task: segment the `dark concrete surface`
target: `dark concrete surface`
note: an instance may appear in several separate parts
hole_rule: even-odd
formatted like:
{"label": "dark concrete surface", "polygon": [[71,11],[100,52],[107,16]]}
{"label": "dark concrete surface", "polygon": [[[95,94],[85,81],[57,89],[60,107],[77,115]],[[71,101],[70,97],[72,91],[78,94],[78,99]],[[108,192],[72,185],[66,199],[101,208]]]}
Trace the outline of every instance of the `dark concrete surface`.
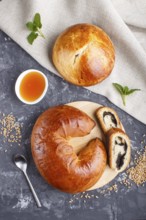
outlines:
{"label": "dark concrete surface", "polygon": [[[113,220],[146,220],[146,184],[138,187],[133,183],[130,189],[124,185],[120,184],[120,182],[124,177],[125,173],[120,174],[110,183],[101,189],[95,190],[88,193],[89,198],[85,198],[85,194],[79,194],[75,196],[61,192],[48,185],[41,177],[36,168],[32,159],[30,147],[30,136],[33,125],[39,114],[49,107],[74,101],[92,101],[101,104],[113,107],[117,111],[126,130],[132,142],[132,153],[131,166],[137,150],[144,149],[146,138],[142,135],[146,133],[146,126],[124,112],[112,104],[105,97],[93,93],[88,90],[71,85],[42,67],[4,33],[0,32],[0,112],[7,114],[12,113],[19,122],[23,123],[22,134],[22,141],[20,146],[16,143],[11,146],[7,141],[4,144],[2,134],[0,137],[0,220],[44,220],[48,219],[55,220]],[[49,86],[46,97],[40,103],[32,106],[26,105],[20,102],[17,98],[14,91],[14,87],[16,79],[21,72],[30,68],[34,68],[43,71],[48,78]],[[23,154],[27,157],[29,164],[28,169],[28,173],[42,203],[43,207],[41,208],[37,208],[23,174],[15,166],[12,159],[17,152]],[[106,189],[114,184],[118,186],[117,192],[113,191],[110,192]],[[106,193],[102,194],[101,190],[105,190]]]}

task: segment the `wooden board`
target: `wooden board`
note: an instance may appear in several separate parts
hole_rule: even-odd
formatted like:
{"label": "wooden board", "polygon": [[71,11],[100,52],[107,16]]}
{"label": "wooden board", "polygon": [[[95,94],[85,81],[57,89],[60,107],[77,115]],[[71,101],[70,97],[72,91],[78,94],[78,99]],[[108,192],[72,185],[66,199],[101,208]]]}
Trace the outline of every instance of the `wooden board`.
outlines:
{"label": "wooden board", "polygon": [[[80,101],[78,102],[68,103],[67,105],[75,107],[83,111],[91,117],[96,123],[96,125],[89,135],[87,135],[83,137],[76,138],[72,138],[69,143],[72,145],[75,151],[75,152],[79,152],[80,150],[81,149],[86,146],[87,143],[92,139],[98,137],[102,139],[102,132],[99,126],[95,116],[95,112],[97,108],[102,106],[96,103],[84,101]],[[98,180],[96,184],[89,189],[87,190],[91,190],[99,188],[107,184],[111,181],[116,177],[118,173],[114,171],[107,165],[105,170],[103,174],[99,180]]]}

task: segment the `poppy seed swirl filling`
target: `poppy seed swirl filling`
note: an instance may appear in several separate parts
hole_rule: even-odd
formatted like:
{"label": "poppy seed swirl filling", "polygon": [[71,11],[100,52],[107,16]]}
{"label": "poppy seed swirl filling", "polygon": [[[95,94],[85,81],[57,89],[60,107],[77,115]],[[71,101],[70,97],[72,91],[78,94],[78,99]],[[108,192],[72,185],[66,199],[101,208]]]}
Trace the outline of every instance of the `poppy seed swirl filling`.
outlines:
{"label": "poppy seed swirl filling", "polygon": [[119,136],[118,135],[115,139],[114,144],[115,145],[114,150],[116,149],[116,153],[115,153],[117,158],[116,161],[116,166],[118,170],[120,170],[124,163],[125,156],[127,152],[127,144],[125,139]]}
{"label": "poppy seed swirl filling", "polygon": [[117,121],[114,115],[115,114],[113,114],[110,112],[104,112],[103,115],[103,120],[106,125],[110,127],[117,127]]}

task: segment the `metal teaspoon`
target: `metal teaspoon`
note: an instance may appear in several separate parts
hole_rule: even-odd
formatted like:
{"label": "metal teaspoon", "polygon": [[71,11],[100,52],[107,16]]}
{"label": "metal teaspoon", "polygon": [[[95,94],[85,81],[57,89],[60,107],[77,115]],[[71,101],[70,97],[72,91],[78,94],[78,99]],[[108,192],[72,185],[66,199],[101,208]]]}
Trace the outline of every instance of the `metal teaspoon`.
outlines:
{"label": "metal teaspoon", "polygon": [[41,204],[32,185],[29,179],[26,171],[27,169],[27,162],[26,158],[22,155],[16,155],[14,158],[14,162],[17,167],[22,170],[26,178],[28,183],[33,195],[38,207],[41,207]]}

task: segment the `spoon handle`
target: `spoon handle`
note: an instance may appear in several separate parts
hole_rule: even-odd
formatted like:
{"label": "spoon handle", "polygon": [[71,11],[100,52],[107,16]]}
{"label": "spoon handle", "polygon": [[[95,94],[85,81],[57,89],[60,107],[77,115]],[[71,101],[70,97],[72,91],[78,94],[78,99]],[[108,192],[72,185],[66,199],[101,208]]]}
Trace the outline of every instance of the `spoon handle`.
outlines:
{"label": "spoon handle", "polygon": [[24,172],[24,174],[26,178],[28,183],[33,195],[38,207],[41,207],[42,206],[36,193],[30,181],[26,172]]}

